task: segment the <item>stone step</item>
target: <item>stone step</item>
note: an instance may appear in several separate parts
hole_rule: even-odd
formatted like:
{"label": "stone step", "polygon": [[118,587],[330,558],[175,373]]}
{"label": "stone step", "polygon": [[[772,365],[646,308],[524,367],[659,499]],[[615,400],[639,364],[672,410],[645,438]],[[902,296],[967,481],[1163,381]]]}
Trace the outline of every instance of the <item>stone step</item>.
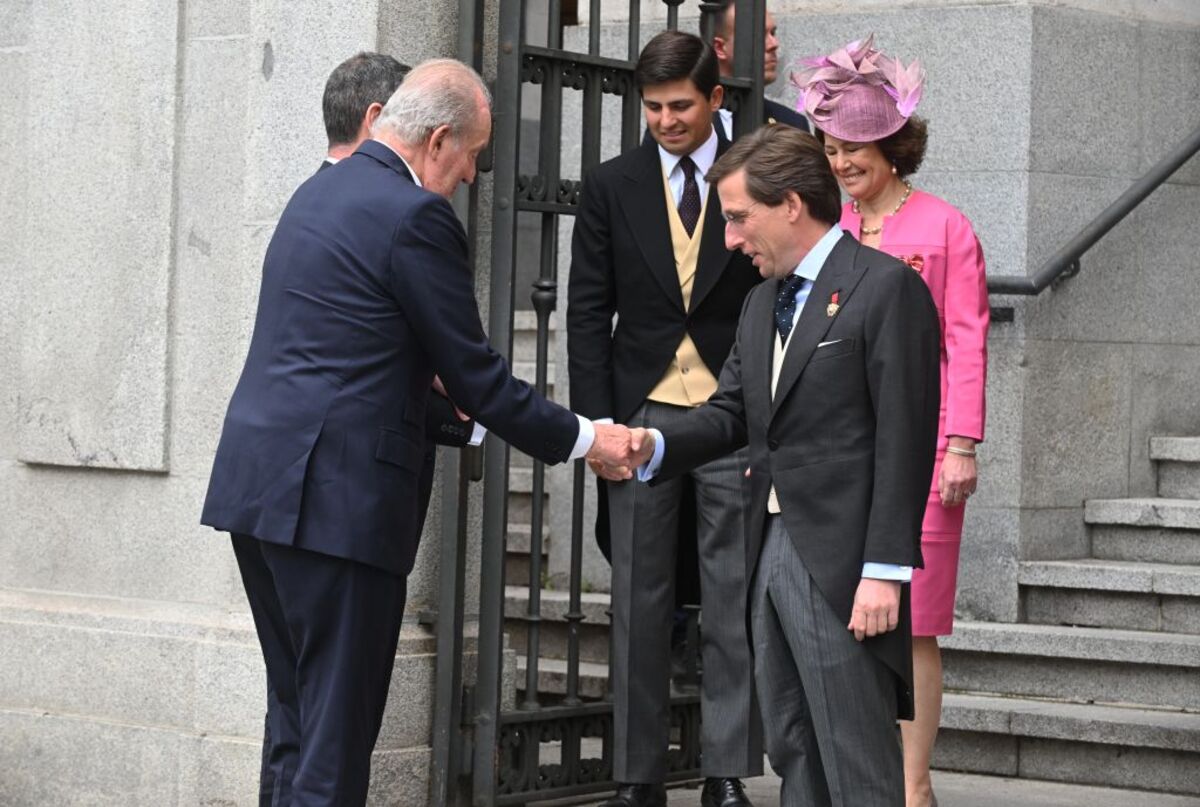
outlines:
{"label": "stone step", "polygon": [[[564,617],[569,609],[569,592],[542,588],[540,592],[540,607],[538,652],[542,658],[564,660],[568,657],[569,624]],[[606,664],[609,652],[609,618],[606,612],[611,598],[607,593],[585,592],[581,594],[580,613],[584,616],[579,626],[580,658],[584,661]],[[526,653],[529,628],[532,622],[528,614],[530,590],[527,586],[510,585],[506,587],[505,628],[509,635],[512,647],[520,654]]]}
{"label": "stone step", "polygon": [[1193,713],[947,692],[944,698],[942,721],[934,756],[935,768],[1120,787],[1149,789],[1200,796],[1200,715]]}
{"label": "stone step", "polygon": [[[530,577],[531,559],[530,553],[531,527],[528,522],[521,524],[509,522],[507,530],[507,537],[505,557],[505,578],[509,583],[527,586],[531,583]],[[541,557],[543,571],[548,570],[550,542],[550,534],[548,529],[544,529]]]}
{"label": "stone step", "polygon": [[[529,523],[516,523],[510,522],[507,527],[507,535],[506,552],[511,555],[529,556],[531,549],[531,535],[532,529]],[[548,555],[551,542],[551,532],[547,524],[543,526],[541,554],[544,556]]]}
{"label": "stone step", "polygon": [[1023,697],[1052,698],[1082,703],[1135,704],[1200,710],[1200,636],[1103,628],[958,621],[953,635],[940,639],[945,661],[945,683],[949,689]]}
{"label": "stone step", "polygon": [[[221,735],[261,741],[265,698],[265,670],[249,613],[213,606],[0,589],[0,658],[5,659],[0,680],[0,709],[76,716],[80,719],[160,728],[191,734]],[[406,704],[425,701],[433,685],[435,642],[424,628],[406,625],[401,633],[388,708],[378,748],[387,749],[427,744],[430,728],[428,709],[413,711]]]}
{"label": "stone step", "polygon": [[[535,312],[529,311],[517,311],[514,316],[513,354],[518,360],[532,361],[536,358],[537,322],[537,316]],[[548,350],[549,357],[553,360],[557,333],[557,319],[552,315],[548,321],[548,331],[549,335]]]}
{"label": "stone step", "polygon": [[1194,634],[1200,633],[1200,567],[1125,561],[1084,559],[1078,560],[1022,562],[1018,578],[1025,621],[1039,624],[1101,627]]}
{"label": "stone step", "polygon": [[1158,495],[1167,497],[1200,499],[1200,437],[1152,437],[1150,443],[1150,458],[1156,462],[1158,477]]}
{"label": "stone step", "polygon": [[[257,736],[248,739],[156,726],[145,726],[84,716],[55,714],[42,710],[0,709],[0,805],[119,805],[123,807],[162,807],[166,805],[220,805],[224,807],[252,807],[259,803],[256,793],[261,758],[262,712],[257,712]],[[431,757],[427,736],[418,747],[375,750],[371,762],[370,804],[409,805],[427,803]],[[160,687],[140,677],[137,682],[148,692]],[[261,680],[253,691],[260,695]]]}
{"label": "stone step", "polygon": [[[567,694],[567,664],[566,660],[541,658],[538,664],[537,687],[540,694],[561,696]],[[596,700],[603,698],[607,694],[608,664],[581,661],[579,667],[579,677],[578,692],[581,698]],[[527,657],[518,654],[517,663],[516,687],[519,692],[526,692],[528,664]]]}
{"label": "stone step", "polygon": [[[529,467],[510,467],[508,485],[508,522],[514,524],[529,524],[532,518],[533,486],[533,469]],[[549,497],[549,485],[544,483],[542,496],[544,505],[543,515],[544,521],[548,519],[545,504]]]}
{"label": "stone step", "polygon": [[1200,501],[1184,499],[1143,498],[1137,499],[1090,500],[1085,503],[1084,519],[1089,526],[1092,545],[1092,556],[1099,559],[1137,561],[1191,565],[1200,565]]}

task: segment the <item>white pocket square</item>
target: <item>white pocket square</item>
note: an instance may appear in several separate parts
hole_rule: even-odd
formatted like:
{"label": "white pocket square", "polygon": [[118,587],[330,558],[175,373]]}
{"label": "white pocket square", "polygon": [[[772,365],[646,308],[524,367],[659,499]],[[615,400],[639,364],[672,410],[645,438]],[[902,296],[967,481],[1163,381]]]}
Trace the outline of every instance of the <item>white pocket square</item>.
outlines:
{"label": "white pocket square", "polygon": [[844,338],[842,339],[833,340],[829,341],[821,342],[817,345],[817,348],[820,348],[840,343],[846,341]]}

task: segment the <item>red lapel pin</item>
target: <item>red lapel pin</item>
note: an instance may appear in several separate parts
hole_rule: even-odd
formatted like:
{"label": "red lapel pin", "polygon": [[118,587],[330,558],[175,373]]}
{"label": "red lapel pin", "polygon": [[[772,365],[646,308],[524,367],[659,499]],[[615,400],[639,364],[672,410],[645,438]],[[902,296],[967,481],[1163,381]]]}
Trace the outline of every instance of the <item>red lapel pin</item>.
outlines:
{"label": "red lapel pin", "polygon": [[834,291],[831,295],[830,300],[826,308],[827,317],[833,318],[838,312],[840,307],[839,304],[840,289]]}

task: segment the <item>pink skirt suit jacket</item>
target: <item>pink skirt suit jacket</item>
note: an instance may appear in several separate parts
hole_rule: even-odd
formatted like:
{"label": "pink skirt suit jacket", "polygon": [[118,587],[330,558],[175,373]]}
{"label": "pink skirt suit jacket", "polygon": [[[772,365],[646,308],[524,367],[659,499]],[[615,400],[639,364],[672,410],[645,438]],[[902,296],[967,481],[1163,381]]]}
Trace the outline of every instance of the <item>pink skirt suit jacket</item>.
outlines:
{"label": "pink skirt suit jacket", "polygon": [[[959,550],[965,506],[942,507],[937,482],[949,435],[982,441],[984,437],[987,336],[990,314],[983,251],[968,219],[948,202],[915,189],[899,212],[884,219],[879,249],[902,260],[922,275],[936,304],[942,329],[941,360],[941,404],[936,461],[922,532],[923,569],[914,570],[911,592],[913,636],[949,635],[952,630]],[[841,227],[860,238],[861,218],[848,202],[842,210]]]}

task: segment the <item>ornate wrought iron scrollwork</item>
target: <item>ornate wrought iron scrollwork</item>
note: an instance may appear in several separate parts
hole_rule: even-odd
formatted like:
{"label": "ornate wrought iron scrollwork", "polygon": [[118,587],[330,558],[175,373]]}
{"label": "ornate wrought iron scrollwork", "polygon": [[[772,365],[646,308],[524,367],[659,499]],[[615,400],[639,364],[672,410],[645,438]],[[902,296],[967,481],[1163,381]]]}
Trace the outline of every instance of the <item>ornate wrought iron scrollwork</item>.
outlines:
{"label": "ornate wrought iron scrollwork", "polygon": [[504,794],[525,792],[530,789],[525,761],[525,756],[529,751],[528,745],[529,725],[512,724],[502,727],[498,738],[497,793]]}
{"label": "ornate wrought iron scrollwork", "polygon": [[[566,794],[588,792],[588,786],[607,783],[612,779],[610,752],[613,740],[613,717],[609,707],[599,711],[594,704],[581,707],[542,707],[536,712],[514,712],[503,715],[499,746],[498,795],[505,795],[505,803],[521,801],[523,793],[544,799]],[[700,762],[700,704],[697,696],[674,699],[670,708],[673,746],[668,750],[668,776],[676,780],[698,774]],[[534,765],[544,744],[560,744],[559,757],[553,761]],[[584,739],[600,740],[604,751],[601,756],[584,757]],[[562,714],[549,716],[560,708]]]}
{"label": "ornate wrought iron scrollwork", "polygon": [[562,204],[577,205],[578,203],[580,191],[582,187],[582,181],[565,179],[560,181],[557,196],[557,201]]}
{"label": "ornate wrought iron scrollwork", "polygon": [[585,90],[589,83],[594,81],[599,69],[593,66],[585,65],[578,62],[568,62],[562,66],[562,88],[580,91]]}
{"label": "ornate wrought iron scrollwork", "polygon": [[516,197],[518,201],[543,202],[547,200],[548,192],[548,187],[544,178],[539,175],[529,175],[523,174],[518,177]]}
{"label": "ornate wrought iron scrollwork", "polygon": [[525,53],[523,57],[521,67],[521,82],[530,84],[539,85],[545,82],[548,72],[553,69],[550,60],[540,55]]}
{"label": "ornate wrought iron scrollwork", "polygon": [[623,97],[632,91],[634,84],[631,73],[610,68],[601,69],[601,87],[602,93]]}

